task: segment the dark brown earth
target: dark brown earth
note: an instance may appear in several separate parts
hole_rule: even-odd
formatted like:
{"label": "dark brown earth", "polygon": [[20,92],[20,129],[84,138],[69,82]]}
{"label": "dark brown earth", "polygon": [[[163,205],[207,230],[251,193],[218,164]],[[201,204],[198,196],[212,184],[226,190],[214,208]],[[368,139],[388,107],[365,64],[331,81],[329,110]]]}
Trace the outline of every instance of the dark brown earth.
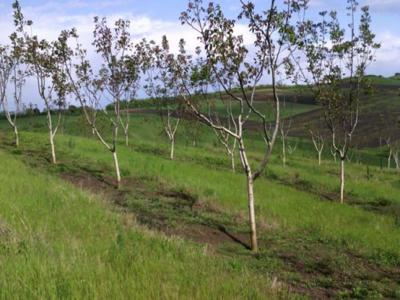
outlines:
{"label": "dark brown earth", "polygon": [[[125,179],[120,186],[129,186],[129,190],[125,189],[116,189],[112,179],[104,180],[85,173],[62,173],[61,178],[73,184],[79,188],[101,196],[111,201],[115,204],[123,208],[127,206],[126,205],[125,197],[133,190],[140,195],[148,198],[159,197],[164,197],[176,199],[185,203],[189,203],[191,210],[205,211],[209,213],[219,213],[218,209],[205,204],[202,204],[191,196],[182,192],[170,191],[160,186],[158,192],[149,192],[139,180]],[[225,243],[237,243],[248,249],[250,247],[244,242],[248,239],[248,234],[238,233],[229,233],[224,226],[220,225],[211,226],[203,224],[198,224],[182,223],[172,227],[165,224],[165,217],[161,214],[151,214],[151,221],[146,218],[150,216],[136,216],[137,220],[150,228],[164,233],[169,236],[180,236],[184,238],[195,242],[208,244],[217,247]],[[127,211],[126,207],[124,211]]]}

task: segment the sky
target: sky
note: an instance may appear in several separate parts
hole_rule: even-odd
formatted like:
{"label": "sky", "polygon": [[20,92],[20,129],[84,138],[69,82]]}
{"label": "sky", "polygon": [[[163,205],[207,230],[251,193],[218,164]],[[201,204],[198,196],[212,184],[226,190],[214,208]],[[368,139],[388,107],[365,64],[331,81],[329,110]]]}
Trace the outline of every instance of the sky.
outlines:
{"label": "sky", "polygon": [[[187,0],[52,0],[20,0],[24,15],[34,21],[33,32],[41,38],[51,40],[56,38],[62,29],[76,27],[80,36],[80,40],[86,47],[90,47],[90,43],[93,27],[93,17],[97,15],[106,17],[111,21],[122,18],[131,20],[133,37],[138,40],[144,37],[157,41],[161,40],[162,35],[166,34],[169,38],[171,46],[177,45],[180,38],[185,38],[188,48],[194,48],[197,43],[196,36],[191,29],[180,24],[179,15],[187,7]],[[368,68],[368,73],[389,76],[400,71],[400,0],[359,0],[360,5],[369,5],[372,17],[372,28],[382,46],[376,53],[376,61]],[[9,34],[13,31],[12,14],[11,5],[13,0],[0,0],[0,43],[7,43]],[[318,11],[335,9],[343,13],[347,0],[310,0],[310,16],[314,16]],[[214,0],[214,2],[220,4],[228,15],[235,16],[239,13],[240,5],[240,0]],[[33,100],[29,102],[39,104],[38,96],[34,91],[34,83],[29,81],[23,93]],[[253,0],[257,8],[267,7],[271,2],[264,0]],[[238,32],[245,36],[250,36],[245,26],[239,26]]]}

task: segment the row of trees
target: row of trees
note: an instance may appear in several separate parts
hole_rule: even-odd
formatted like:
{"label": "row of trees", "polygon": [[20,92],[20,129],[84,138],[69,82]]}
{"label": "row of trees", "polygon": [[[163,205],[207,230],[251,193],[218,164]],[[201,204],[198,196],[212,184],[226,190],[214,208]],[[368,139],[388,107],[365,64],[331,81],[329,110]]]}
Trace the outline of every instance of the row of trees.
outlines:
{"label": "row of trees", "polygon": [[[145,39],[135,44],[130,37],[130,21],[120,19],[111,27],[105,18],[95,17],[92,46],[101,63],[95,64],[81,44],[76,29],[62,31],[58,39],[50,43],[29,33],[33,22],[25,20],[18,1],[13,4],[16,30],[11,36],[11,45],[0,48],[0,98],[9,123],[14,129],[18,146],[17,113],[12,118],[7,107],[7,88],[10,83],[14,88],[14,101],[18,110],[21,101],[21,90],[27,76],[36,78],[38,92],[46,108],[52,160],[56,164],[56,153],[54,141],[61,119],[61,112],[69,94],[79,102],[86,120],[93,133],[110,153],[114,162],[116,182],[120,185],[121,177],[117,152],[119,133],[121,128],[125,136],[125,143],[129,144],[129,107],[122,107],[127,99],[134,99],[141,82],[149,97],[155,98],[171,148],[170,158],[174,159],[174,148],[176,135],[181,119],[189,112],[213,130],[229,156],[235,171],[235,152],[239,154],[241,169],[246,179],[251,249],[258,252],[255,204],[254,182],[262,176],[269,163],[274,146],[280,134],[285,140],[290,124],[283,124],[281,120],[281,91],[278,87],[279,78],[296,83],[307,84],[323,108],[326,125],[331,134],[332,147],[341,160],[341,202],[344,202],[345,162],[359,118],[359,103],[364,85],[365,70],[374,57],[373,51],[378,48],[370,29],[371,18],[367,7],[362,8],[360,20],[356,20],[357,0],[348,0],[349,31],[342,27],[336,12],[321,12],[319,21],[306,20],[307,0],[287,0],[283,3],[271,0],[268,9],[259,12],[252,2],[241,0],[241,14],[236,18],[228,18],[220,6],[213,3],[204,4],[202,0],[192,0],[180,18],[182,24],[190,27],[197,34],[200,46],[193,52],[187,51],[185,41],[180,40],[178,53],[171,52],[167,37],[163,37],[161,45]],[[261,159],[249,157],[247,143],[249,132],[246,127],[251,118],[261,124],[257,133],[264,146]],[[104,114],[110,120],[112,135],[108,137],[95,122],[99,113]],[[236,34],[236,25],[245,23],[254,39],[252,45],[246,45],[243,36]],[[264,101],[256,101],[256,87],[265,82],[269,83],[270,91],[266,93]],[[322,154],[323,146],[321,133],[311,131],[315,148]],[[105,103],[111,103],[111,109],[103,109]]]}

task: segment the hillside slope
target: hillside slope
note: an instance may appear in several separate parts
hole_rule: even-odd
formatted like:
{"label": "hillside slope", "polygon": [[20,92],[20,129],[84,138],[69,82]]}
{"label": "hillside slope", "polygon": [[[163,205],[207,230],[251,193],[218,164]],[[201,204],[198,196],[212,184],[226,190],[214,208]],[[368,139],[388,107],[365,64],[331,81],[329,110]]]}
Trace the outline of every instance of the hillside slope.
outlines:
{"label": "hillside slope", "polygon": [[[380,295],[393,298],[397,295],[400,272],[399,192],[400,186],[396,172],[371,167],[366,177],[364,165],[348,164],[348,181],[345,205],[337,204],[338,183],[336,164],[326,159],[320,168],[307,152],[299,151],[290,156],[286,167],[282,167],[279,156],[275,154],[267,172],[256,184],[257,215],[261,252],[254,256],[247,249],[248,238],[246,216],[245,185],[243,175],[232,173],[222,150],[216,147],[211,133],[206,131],[199,147],[188,147],[182,139],[176,146],[176,161],[168,160],[168,149],[155,119],[146,115],[133,117],[132,146],[128,148],[119,143],[120,162],[124,181],[121,189],[115,190],[112,184],[113,171],[111,157],[95,139],[80,136],[79,117],[69,118],[69,132],[76,130],[75,135],[61,135],[57,136],[58,166],[49,165],[47,133],[22,132],[20,150],[13,149],[11,133],[1,136],[1,147],[10,154],[2,154],[1,161],[5,161],[5,170],[0,181],[5,185],[0,198],[3,205],[0,215],[9,229],[14,230],[20,226],[14,207],[30,218],[23,224],[41,224],[30,231],[43,242],[38,250],[29,244],[33,254],[28,259],[29,263],[38,262],[44,274],[39,285],[45,296],[53,292],[56,284],[50,279],[58,276],[55,270],[62,270],[58,280],[67,286],[68,293],[86,296],[81,280],[91,283],[89,290],[97,296],[103,289],[97,287],[97,282],[111,284],[111,296],[122,298],[137,294],[152,298],[161,292],[172,297],[194,293],[200,298],[216,297],[241,298],[274,297],[277,290],[287,298],[286,290],[315,298],[347,296],[354,297]],[[7,286],[19,281],[8,281],[8,276],[26,278],[29,287],[35,286],[33,280],[21,265],[17,251],[3,254],[1,260],[10,265],[0,283]],[[253,149],[250,155],[254,160],[260,159],[258,141],[248,139]],[[93,278],[81,270],[75,271],[74,260],[94,274]],[[55,257],[47,265],[41,253]],[[82,193],[75,190],[70,183],[88,192]],[[183,241],[169,240],[166,236],[180,237]],[[20,189],[14,198],[7,196]],[[23,286],[17,286],[19,290],[28,293]],[[97,215],[91,218],[92,206]],[[22,232],[23,239],[31,234]],[[109,204],[105,206],[99,204],[102,200]],[[159,285],[167,286],[165,293]],[[5,291],[16,290],[13,285]],[[41,198],[39,203],[30,199]]]}
{"label": "hillside slope", "polygon": [[207,249],[177,239],[173,239],[151,232],[136,224],[132,215],[113,212],[100,198],[78,190],[73,186],[56,178],[26,166],[0,150],[0,159],[2,167],[0,174],[0,299],[124,299],[141,298],[154,299],[189,298],[193,299],[218,298],[263,298],[267,295],[275,297],[266,277],[249,273],[246,266],[228,259],[207,255]]}

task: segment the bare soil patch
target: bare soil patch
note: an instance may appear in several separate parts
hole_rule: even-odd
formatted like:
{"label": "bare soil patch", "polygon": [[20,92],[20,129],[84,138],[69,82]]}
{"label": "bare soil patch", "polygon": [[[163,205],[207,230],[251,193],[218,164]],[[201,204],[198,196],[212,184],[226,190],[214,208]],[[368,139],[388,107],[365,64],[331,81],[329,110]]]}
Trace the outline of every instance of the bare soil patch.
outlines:
{"label": "bare soil patch", "polygon": [[[60,174],[61,178],[71,183],[79,188],[101,196],[126,209],[129,206],[127,196],[133,192],[142,199],[160,199],[173,210],[179,210],[183,220],[185,220],[185,216],[181,213],[187,208],[190,214],[217,214],[221,213],[219,209],[201,202],[191,195],[182,191],[178,191],[170,190],[160,185],[158,191],[152,191],[146,188],[145,183],[133,178],[125,179],[122,183],[120,189],[116,188],[112,179],[105,180],[94,176],[90,174],[81,172],[83,173],[64,173]],[[190,222],[177,222],[174,217],[174,225],[170,227],[169,221],[170,217],[170,211],[165,211],[157,209],[151,210],[140,208],[136,212],[134,207],[132,212],[137,213],[136,220],[154,230],[160,231],[169,236],[179,236],[192,241],[200,243],[205,243],[217,247],[226,243],[232,243],[241,245],[246,248],[249,248],[245,241],[248,239],[248,234],[240,233],[230,233],[223,225],[207,221],[202,224],[198,224]]]}

